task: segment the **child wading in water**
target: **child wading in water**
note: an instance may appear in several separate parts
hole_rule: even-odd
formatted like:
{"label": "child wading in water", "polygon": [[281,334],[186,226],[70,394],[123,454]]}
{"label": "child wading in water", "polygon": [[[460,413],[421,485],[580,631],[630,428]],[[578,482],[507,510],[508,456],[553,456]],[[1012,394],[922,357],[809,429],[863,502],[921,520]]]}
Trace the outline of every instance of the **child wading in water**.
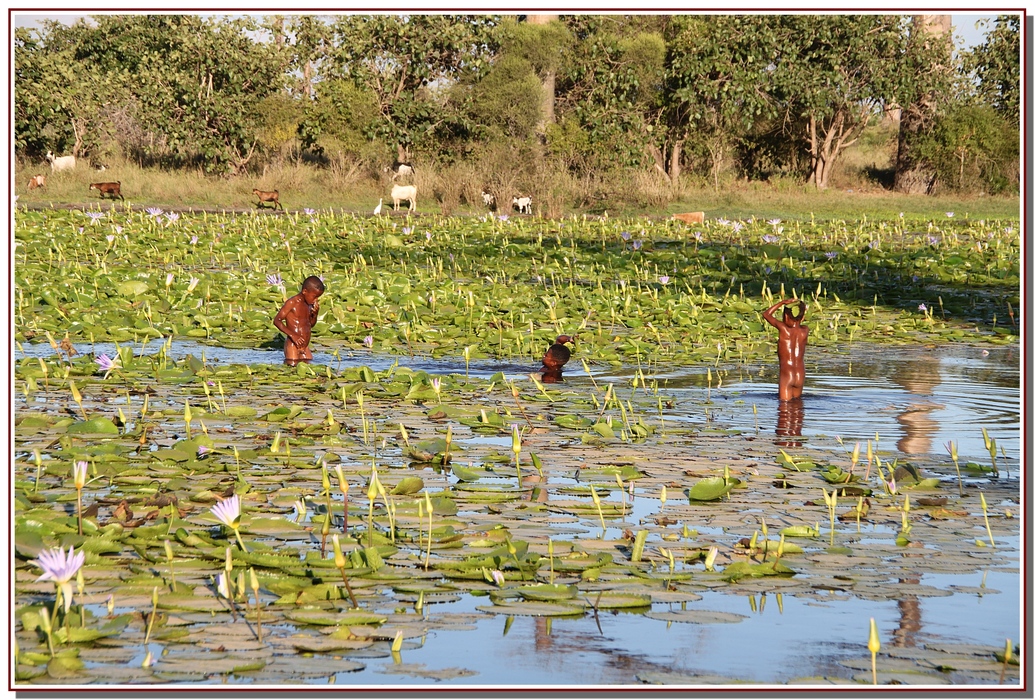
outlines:
{"label": "child wading in water", "polygon": [[[778,329],[779,397],[781,401],[795,399],[801,396],[805,378],[804,355],[809,329],[802,324],[807,305],[799,299],[785,299],[769,307],[762,315],[765,320]],[[782,321],[777,320],[772,313],[781,306],[785,306]],[[798,314],[792,314],[789,306],[797,303],[801,305]]]}
{"label": "child wading in water", "polygon": [[300,293],[289,298],[284,304],[273,320],[273,325],[287,336],[284,346],[285,364],[295,367],[300,361],[309,362],[313,356],[308,346],[311,338],[312,328],[316,324],[319,307],[318,298],[324,291],[325,287],[323,282],[319,277],[311,276],[306,278],[302,284]]}

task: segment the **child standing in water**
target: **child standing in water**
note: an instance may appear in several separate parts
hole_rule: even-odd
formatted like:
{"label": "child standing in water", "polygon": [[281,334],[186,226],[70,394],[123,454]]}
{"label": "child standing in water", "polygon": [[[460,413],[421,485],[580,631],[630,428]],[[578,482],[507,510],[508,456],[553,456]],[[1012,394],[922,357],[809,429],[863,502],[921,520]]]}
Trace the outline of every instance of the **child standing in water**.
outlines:
{"label": "child standing in water", "polygon": [[[765,320],[778,329],[779,397],[781,401],[795,399],[801,396],[805,378],[804,355],[809,329],[802,324],[807,305],[799,299],[785,299],[769,307],[762,315]],[[773,312],[781,306],[785,306],[782,321],[775,319]],[[801,305],[798,314],[793,314],[789,306],[797,303]]]}
{"label": "child standing in water", "polygon": [[287,336],[284,344],[285,365],[296,366],[300,361],[309,362],[313,356],[308,346],[311,338],[312,328],[317,320],[319,307],[318,298],[324,291],[325,287],[323,282],[319,277],[311,276],[306,278],[302,284],[300,293],[289,298],[284,304],[273,320],[273,325]]}

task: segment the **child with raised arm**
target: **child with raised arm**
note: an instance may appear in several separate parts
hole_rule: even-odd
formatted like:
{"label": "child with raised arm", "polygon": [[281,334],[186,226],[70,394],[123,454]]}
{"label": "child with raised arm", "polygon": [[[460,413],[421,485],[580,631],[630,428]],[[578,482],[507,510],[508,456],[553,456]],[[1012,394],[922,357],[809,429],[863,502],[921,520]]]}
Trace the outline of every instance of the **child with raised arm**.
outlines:
{"label": "child with raised arm", "polygon": [[[781,401],[799,398],[801,396],[805,378],[804,355],[809,329],[802,324],[807,305],[799,299],[785,299],[769,307],[762,315],[765,320],[778,329],[779,397]],[[775,318],[773,312],[781,306],[785,306],[782,321]],[[799,313],[793,314],[789,306],[796,303],[800,304]]]}
{"label": "child with raised arm", "polygon": [[311,338],[312,329],[317,320],[319,307],[318,298],[325,290],[324,282],[318,277],[309,275],[303,282],[299,293],[289,298],[284,304],[273,320],[273,325],[287,336],[284,344],[285,365],[296,366],[300,361],[309,362],[313,356],[308,346]]}

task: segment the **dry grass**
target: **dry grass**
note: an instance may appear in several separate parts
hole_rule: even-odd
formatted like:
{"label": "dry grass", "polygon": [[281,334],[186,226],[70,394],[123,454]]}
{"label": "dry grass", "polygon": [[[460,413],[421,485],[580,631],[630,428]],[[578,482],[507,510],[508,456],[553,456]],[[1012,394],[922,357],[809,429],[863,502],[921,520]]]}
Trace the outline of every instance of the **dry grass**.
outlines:
{"label": "dry grass", "polygon": [[[854,219],[864,214],[892,218],[902,213],[910,217],[942,216],[947,210],[975,218],[1017,218],[1020,212],[1019,197],[913,196],[893,193],[875,184],[866,172],[888,166],[876,157],[873,143],[867,148],[848,154],[830,189],[819,191],[787,178],[754,183],[730,178],[719,183],[718,189],[702,180],[686,176],[673,185],[654,172],[639,172],[629,176],[588,174],[579,177],[551,166],[547,160],[517,159],[503,149],[483,154],[479,159],[451,164],[418,163],[415,176],[397,182],[417,185],[418,213],[439,213],[447,215],[481,215],[487,211],[480,197],[483,189],[495,195],[499,213],[511,213],[511,199],[518,195],[533,197],[533,214],[553,218],[575,213],[667,217],[676,212],[704,211],[707,218],[804,217]],[[229,178],[206,175],[200,169],[173,171],[143,169],[133,163],[113,161],[105,172],[97,172],[83,164],[74,171],[51,174],[47,163],[16,163],[15,191],[21,204],[95,206],[103,201],[88,188],[91,182],[120,181],[127,205],[191,209],[254,209],[252,189],[279,190],[282,204],[288,211],[306,208],[370,213],[382,197],[390,208],[391,176],[358,164],[335,162],[325,169],[287,159],[257,175]],[[37,173],[47,176],[46,188],[27,190],[28,179]]]}

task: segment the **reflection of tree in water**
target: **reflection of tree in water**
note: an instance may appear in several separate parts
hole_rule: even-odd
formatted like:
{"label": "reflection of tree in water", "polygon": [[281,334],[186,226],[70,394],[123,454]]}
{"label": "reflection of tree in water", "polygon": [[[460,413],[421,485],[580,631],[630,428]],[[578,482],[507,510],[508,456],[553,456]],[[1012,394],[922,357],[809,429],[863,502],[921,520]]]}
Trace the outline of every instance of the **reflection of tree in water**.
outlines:
{"label": "reflection of tree in water", "polygon": [[[584,663],[586,654],[600,654],[603,658],[603,666],[618,672],[604,676],[593,682],[608,683],[634,683],[637,673],[675,673],[696,674],[709,673],[706,669],[675,666],[674,659],[693,659],[696,649],[679,647],[666,649],[664,654],[642,655],[618,649],[620,640],[606,634],[608,627],[607,618],[625,614],[617,611],[600,611],[600,622],[606,633],[601,636],[594,627],[593,632],[577,631],[564,621],[541,617],[534,618],[534,651],[548,653],[536,659],[536,666],[541,668],[548,665],[557,664],[562,667],[578,659]],[[698,645],[707,645],[707,635],[703,629],[696,641]],[[592,619],[591,613],[582,622]]]}
{"label": "reflection of tree in water", "polygon": [[[932,438],[938,429],[938,424],[929,414],[943,406],[928,400],[910,404],[895,418],[904,433],[897,443],[897,447],[900,452],[907,454],[930,454],[932,450]],[[938,357],[931,355],[914,360],[896,363],[889,379],[912,394],[929,397],[933,394],[935,388],[941,381]]]}
{"label": "reflection of tree in water", "polygon": [[[894,647],[914,647],[916,643],[916,635],[921,631],[921,611],[919,599],[916,595],[907,595],[898,600],[897,606],[899,611],[899,625],[892,633]],[[909,578],[907,579],[899,579],[899,584],[920,584],[920,578]]]}

